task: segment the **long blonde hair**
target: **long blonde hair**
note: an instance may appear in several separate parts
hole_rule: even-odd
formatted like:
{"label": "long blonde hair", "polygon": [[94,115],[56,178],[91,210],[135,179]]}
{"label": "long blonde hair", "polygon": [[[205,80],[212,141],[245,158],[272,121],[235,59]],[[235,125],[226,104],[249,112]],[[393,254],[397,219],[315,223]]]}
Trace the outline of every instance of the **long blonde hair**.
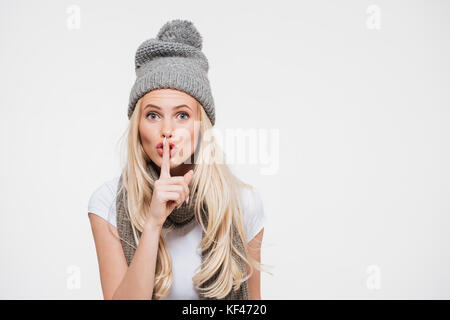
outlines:
{"label": "long blonde hair", "polygon": [[[232,288],[236,289],[253,274],[255,268],[263,271],[263,265],[249,255],[249,251],[258,250],[248,246],[243,220],[241,203],[239,199],[239,188],[253,188],[237,178],[223,161],[223,153],[212,135],[208,136],[208,147],[204,148],[205,133],[212,131],[212,125],[202,106],[198,102],[198,109],[200,113],[200,136],[198,150],[198,157],[202,163],[194,165],[194,173],[191,183],[191,190],[197,190],[197,195],[194,207],[195,214],[205,235],[199,245],[203,253],[210,249],[199,269],[192,279],[195,287],[207,297],[220,299],[226,296]],[[126,162],[122,170],[123,181],[122,186],[127,192],[127,205],[134,235],[135,243],[139,245],[139,237],[136,230],[143,231],[151,200],[154,181],[147,172],[146,167],[150,160],[143,148],[139,134],[139,122],[142,114],[141,105],[142,98],[137,102],[126,132]],[[165,298],[169,293],[173,281],[172,260],[164,236],[168,230],[163,229],[159,241],[155,273],[155,280],[153,294],[156,299]],[[244,246],[245,256],[233,245],[231,228],[234,223]],[[244,260],[251,272],[246,276],[242,273],[237,262],[233,258],[232,251]],[[203,207],[202,202],[206,205],[209,213],[207,227],[201,217],[200,211]],[[206,288],[200,287],[212,276],[219,271],[216,281]],[[203,164],[204,159],[208,159],[208,164]],[[218,164],[218,155],[222,162]]]}

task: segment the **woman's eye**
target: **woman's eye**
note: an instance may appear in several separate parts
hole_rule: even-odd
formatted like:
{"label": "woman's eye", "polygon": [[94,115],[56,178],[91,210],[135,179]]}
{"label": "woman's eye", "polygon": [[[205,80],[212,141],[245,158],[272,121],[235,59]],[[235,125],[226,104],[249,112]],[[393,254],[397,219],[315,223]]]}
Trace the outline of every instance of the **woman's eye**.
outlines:
{"label": "woman's eye", "polygon": [[[148,117],[152,115],[158,116],[154,113],[148,113],[147,116]],[[153,119],[155,118],[150,118]]]}
{"label": "woman's eye", "polygon": [[188,116],[185,118],[182,119],[186,119],[190,116],[185,112],[182,112],[178,115],[184,115]]}
{"label": "woman's eye", "polygon": [[[151,118],[149,119],[154,120],[159,116],[155,113],[153,112],[151,112],[147,114],[147,118]],[[189,118],[189,114],[185,112],[182,112],[177,115],[179,116],[184,116],[184,118],[180,118],[183,120]]]}

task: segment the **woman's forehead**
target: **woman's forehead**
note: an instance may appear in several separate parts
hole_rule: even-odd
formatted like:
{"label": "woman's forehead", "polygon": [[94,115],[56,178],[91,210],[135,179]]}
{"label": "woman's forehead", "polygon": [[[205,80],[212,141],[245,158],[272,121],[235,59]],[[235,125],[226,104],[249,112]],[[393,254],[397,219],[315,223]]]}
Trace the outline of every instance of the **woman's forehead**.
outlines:
{"label": "woman's forehead", "polygon": [[142,101],[141,105],[143,110],[149,107],[153,107],[160,110],[167,111],[185,106],[193,111],[197,110],[197,100],[189,95],[183,92],[177,90],[165,89],[159,89],[150,92],[145,95]]}
{"label": "woman's forehead", "polygon": [[184,92],[179,90],[167,88],[162,88],[164,89],[156,89],[151,91],[144,95],[144,99],[143,97],[144,102],[151,101],[158,101],[162,102],[174,100],[175,101],[184,101],[190,103],[191,103],[195,102],[195,98]]}

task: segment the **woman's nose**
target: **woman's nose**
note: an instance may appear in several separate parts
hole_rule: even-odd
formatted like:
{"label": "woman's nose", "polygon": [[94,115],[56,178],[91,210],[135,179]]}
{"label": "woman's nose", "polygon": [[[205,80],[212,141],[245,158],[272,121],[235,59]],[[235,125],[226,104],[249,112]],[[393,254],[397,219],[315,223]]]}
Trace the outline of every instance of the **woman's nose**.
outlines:
{"label": "woman's nose", "polygon": [[164,121],[164,123],[162,129],[162,137],[171,138],[172,136],[173,127],[170,121]]}
{"label": "woman's nose", "polygon": [[173,136],[171,135],[173,134],[164,132],[162,134],[162,138],[167,137],[165,138],[169,139]]}

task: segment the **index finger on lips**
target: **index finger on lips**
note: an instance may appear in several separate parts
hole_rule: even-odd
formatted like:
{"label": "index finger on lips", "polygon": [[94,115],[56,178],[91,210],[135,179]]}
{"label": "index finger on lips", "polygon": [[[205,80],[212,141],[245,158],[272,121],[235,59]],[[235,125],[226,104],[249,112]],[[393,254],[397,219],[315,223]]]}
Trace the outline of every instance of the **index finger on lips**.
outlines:
{"label": "index finger on lips", "polygon": [[170,156],[169,151],[170,153],[170,148],[165,136],[163,143],[163,152],[162,161],[160,178],[169,178],[170,176]]}

